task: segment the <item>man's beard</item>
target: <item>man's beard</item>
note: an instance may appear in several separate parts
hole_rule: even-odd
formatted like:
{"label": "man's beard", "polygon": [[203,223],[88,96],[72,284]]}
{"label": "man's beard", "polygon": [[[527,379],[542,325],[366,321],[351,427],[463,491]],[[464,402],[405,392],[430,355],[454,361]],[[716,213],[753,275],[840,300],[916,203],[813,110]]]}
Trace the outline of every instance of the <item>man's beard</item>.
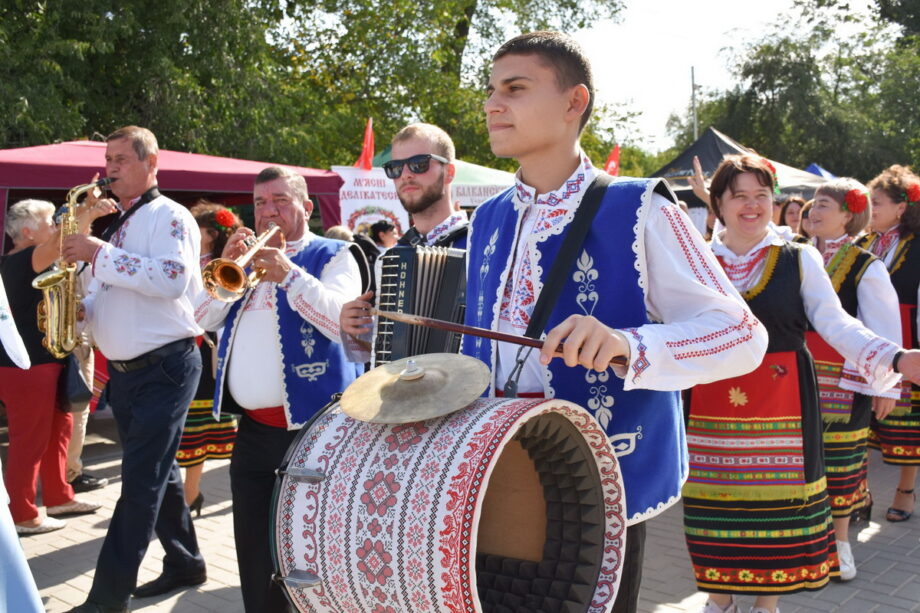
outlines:
{"label": "man's beard", "polygon": [[443,179],[424,189],[412,203],[408,202],[399,194],[400,201],[406,211],[411,215],[422,213],[438,201],[444,196],[444,183]]}

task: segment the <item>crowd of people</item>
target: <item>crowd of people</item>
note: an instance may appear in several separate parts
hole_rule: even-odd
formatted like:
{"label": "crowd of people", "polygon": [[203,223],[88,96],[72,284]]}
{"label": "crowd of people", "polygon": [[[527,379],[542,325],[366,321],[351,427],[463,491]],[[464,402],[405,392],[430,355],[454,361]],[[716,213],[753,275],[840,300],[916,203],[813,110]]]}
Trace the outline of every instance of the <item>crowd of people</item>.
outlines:
{"label": "crowd of people", "polygon": [[[321,238],[307,226],[313,207],[303,177],[283,167],[267,167],[253,179],[254,230],[221,204],[201,203],[189,210],[158,191],[156,138],[148,129],[129,125],[108,135],[105,158],[112,198],[91,192],[80,212],[79,231],[61,237],[51,203],[31,200],[14,204],[5,219],[14,247],[1,263],[7,303],[0,303],[0,399],[6,404],[10,442],[5,481],[11,504],[0,515],[0,545],[13,559],[6,596],[16,611],[42,610],[14,536],[62,529],[61,516],[96,512],[101,505],[74,496],[80,469],[67,473],[68,446],[76,427],[59,384],[72,360],[53,357],[43,346],[35,310],[44,297],[31,281],[55,263],[77,265],[83,294],[77,329],[104,356],[106,383],[101,403],[113,412],[122,444],[121,493],[107,528],[88,597],[75,613],[127,611],[130,601],[204,583],[208,577],[191,516],[205,504],[200,484],[204,460],[229,457],[234,530],[243,604],[252,613],[291,611],[283,586],[274,581],[270,529],[276,473],[298,432],[372,363],[378,271],[367,275],[367,261],[395,246],[434,245],[466,250],[466,324],[506,334],[545,337],[541,351],[467,335],[460,351],[485,363],[493,373],[485,395],[567,399],[591,410],[616,450],[625,490],[626,550],[612,611],[637,610],[647,521],[682,500],[687,549],[698,588],[709,595],[703,613],[739,613],[742,596],[753,598],[751,613],[778,613],[781,595],[824,588],[831,579],[852,580],[858,571],[849,543],[851,519],[871,513],[867,453],[874,446],[901,472],[886,519],[894,523],[911,518],[920,447],[920,357],[917,341],[917,305],[920,288],[920,179],[906,167],[892,166],[866,185],[848,177],[823,184],[810,202],[790,197],[779,207],[777,177],[770,162],[754,154],[728,156],[706,183],[699,169],[693,185],[714,218],[709,242],[695,229],[665,181],[611,178],[595,167],[578,142],[595,102],[591,67],[577,42],[560,32],[534,32],[507,41],[494,55],[484,108],[492,152],[520,164],[512,188],[481,205],[470,220],[450,201],[456,151],[449,135],[435,125],[413,124],[396,133],[385,169],[414,225],[400,237],[387,221],[371,227],[369,246],[343,228]],[[261,279],[230,302],[207,291],[199,271],[215,258],[235,259],[250,251],[251,241],[276,226],[283,238],[250,254]],[[137,587],[138,567],[154,534],[166,551],[160,577]],[[547,283],[549,262],[569,263],[562,283]],[[92,221],[117,211],[118,216],[98,238],[91,233]],[[36,507],[36,483],[41,479],[44,514]],[[106,485],[84,474],[84,489]],[[565,239],[576,229],[583,234],[575,245]]]}

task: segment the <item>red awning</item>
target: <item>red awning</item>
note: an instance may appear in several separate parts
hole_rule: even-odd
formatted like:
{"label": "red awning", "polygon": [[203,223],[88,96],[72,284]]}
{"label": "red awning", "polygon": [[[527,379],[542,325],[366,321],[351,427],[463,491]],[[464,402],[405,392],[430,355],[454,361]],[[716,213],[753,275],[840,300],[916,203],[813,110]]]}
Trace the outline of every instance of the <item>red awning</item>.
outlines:
{"label": "red awning", "polygon": [[[67,190],[74,186],[88,182],[97,171],[104,177],[104,161],[105,143],[92,141],[72,141],[58,144],[0,150],[0,222],[10,202],[36,194],[43,198],[48,191]],[[158,181],[161,191],[180,202],[189,203],[198,197],[212,194],[219,197],[214,199],[230,204],[250,203],[254,176],[272,163],[173,151],[161,149],[158,158]],[[317,198],[325,229],[339,223],[340,215],[338,193],[343,180],[333,171],[294,166],[280,165],[294,170],[306,178],[310,195]]]}

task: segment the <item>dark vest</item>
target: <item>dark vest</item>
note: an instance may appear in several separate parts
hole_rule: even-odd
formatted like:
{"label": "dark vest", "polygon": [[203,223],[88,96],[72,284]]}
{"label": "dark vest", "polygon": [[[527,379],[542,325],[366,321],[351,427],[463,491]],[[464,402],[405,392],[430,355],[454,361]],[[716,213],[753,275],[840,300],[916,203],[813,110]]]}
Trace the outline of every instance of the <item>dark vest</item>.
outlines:
{"label": "dark vest", "polygon": [[764,325],[769,335],[768,353],[777,352],[797,351],[804,347],[804,335],[809,324],[801,294],[800,245],[791,243],[787,243],[781,246],[771,246],[767,254],[764,272],[759,282],[751,289],[741,294],[755,315]]}

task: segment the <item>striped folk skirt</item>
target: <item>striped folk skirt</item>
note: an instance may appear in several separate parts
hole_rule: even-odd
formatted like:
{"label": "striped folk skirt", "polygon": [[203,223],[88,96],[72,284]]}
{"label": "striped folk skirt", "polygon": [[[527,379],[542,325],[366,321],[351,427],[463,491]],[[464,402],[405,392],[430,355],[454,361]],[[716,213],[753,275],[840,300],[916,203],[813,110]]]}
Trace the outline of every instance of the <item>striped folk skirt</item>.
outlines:
{"label": "striped folk skirt", "polygon": [[868,440],[872,398],[867,396],[843,389],[839,385],[843,375],[844,359],[815,332],[808,332],[805,337],[814,361],[819,393],[819,403],[823,424],[824,459],[826,471],[828,496],[833,517],[847,517],[855,510],[863,507],[867,496]]}
{"label": "striped folk skirt", "polygon": [[221,415],[219,420],[215,420],[212,414],[215,382],[211,366],[213,357],[211,347],[203,342],[198,345],[204,366],[195,398],[191,403],[176,456],[178,464],[183,467],[198,465],[209,459],[226,459],[232,455],[237,428],[236,418],[232,415]]}
{"label": "striped folk skirt", "polygon": [[714,593],[741,593],[773,595],[823,588],[839,571],[823,461],[822,434],[814,369],[807,351],[769,352],[760,367],[747,375],[693,388],[687,430],[691,472],[683,490],[685,535],[699,590]]}
{"label": "striped folk skirt", "polygon": [[871,429],[868,446],[882,450],[884,463],[903,465],[920,465],[920,387],[903,381],[901,398],[892,413],[886,419],[878,421],[873,414],[871,421]]}
{"label": "striped folk skirt", "polygon": [[220,420],[216,421],[212,414],[213,400],[194,400],[189,410],[176,456],[178,464],[183,467],[193,466],[202,463],[208,459],[226,459],[231,457],[236,435],[237,425],[235,417],[231,415],[221,415]]}

